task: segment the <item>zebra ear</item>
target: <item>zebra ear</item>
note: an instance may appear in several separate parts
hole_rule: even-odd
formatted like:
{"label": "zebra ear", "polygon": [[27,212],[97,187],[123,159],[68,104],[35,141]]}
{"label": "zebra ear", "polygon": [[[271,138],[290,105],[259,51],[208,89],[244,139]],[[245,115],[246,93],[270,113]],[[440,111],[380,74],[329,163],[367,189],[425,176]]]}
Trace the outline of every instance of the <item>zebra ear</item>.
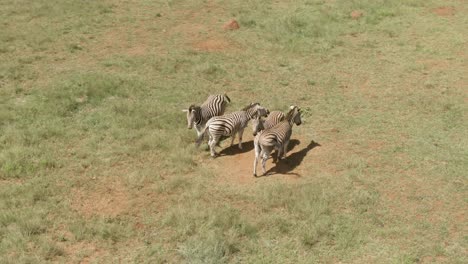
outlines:
{"label": "zebra ear", "polygon": [[187,109],[183,109],[182,112],[189,112],[189,110]]}

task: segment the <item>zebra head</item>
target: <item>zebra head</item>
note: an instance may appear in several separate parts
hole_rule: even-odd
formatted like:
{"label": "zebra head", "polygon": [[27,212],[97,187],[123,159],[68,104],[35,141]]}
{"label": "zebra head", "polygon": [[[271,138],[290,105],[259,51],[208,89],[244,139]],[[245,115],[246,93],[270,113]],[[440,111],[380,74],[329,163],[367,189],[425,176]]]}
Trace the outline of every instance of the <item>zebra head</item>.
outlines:
{"label": "zebra head", "polygon": [[253,120],[252,122],[253,136],[256,136],[260,131],[264,130],[264,120],[261,119],[261,115],[259,114],[257,114],[257,115]]}
{"label": "zebra head", "polygon": [[247,112],[249,119],[253,119],[259,116],[266,116],[269,114],[269,110],[258,103],[251,103],[251,104],[243,108],[242,110]]}
{"label": "zebra head", "polygon": [[187,113],[187,119],[188,129],[192,129],[192,127],[194,123],[197,124],[201,121],[199,119],[201,108],[198,106],[192,105],[187,109],[182,110],[182,111]]}
{"label": "zebra head", "polygon": [[299,126],[300,125],[302,124],[301,117],[301,109],[297,106],[292,105],[291,107],[290,105],[290,110],[286,116],[286,119],[289,120],[290,124],[292,125],[293,123]]}

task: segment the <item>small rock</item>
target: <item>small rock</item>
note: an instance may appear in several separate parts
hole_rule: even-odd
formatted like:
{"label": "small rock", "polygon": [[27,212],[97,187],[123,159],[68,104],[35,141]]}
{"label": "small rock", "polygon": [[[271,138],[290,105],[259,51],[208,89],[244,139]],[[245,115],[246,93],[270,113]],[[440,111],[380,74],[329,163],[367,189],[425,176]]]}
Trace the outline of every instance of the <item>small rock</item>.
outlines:
{"label": "small rock", "polygon": [[235,19],[233,19],[228,22],[224,24],[223,29],[228,30],[236,30],[240,28],[239,24],[238,23]]}
{"label": "small rock", "polygon": [[352,17],[350,18],[357,19],[363,16],[363,12],[359,10],[356,10],[352,11],[350,15]]}

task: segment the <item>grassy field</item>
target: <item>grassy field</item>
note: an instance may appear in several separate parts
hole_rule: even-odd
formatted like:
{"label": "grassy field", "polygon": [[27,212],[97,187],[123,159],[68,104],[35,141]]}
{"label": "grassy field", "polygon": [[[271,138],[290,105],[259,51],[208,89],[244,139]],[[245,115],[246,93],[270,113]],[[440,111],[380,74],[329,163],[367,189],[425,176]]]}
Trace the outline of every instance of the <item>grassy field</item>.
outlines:
{"label": "grassy field", "polygon": [[[117,0],[87,1],[69,0],[0,0],[0,263],[340,263],[468,263],[467,185],[468,158],[468,59],[467,50],[468,7],[465,1],[408,0],[404,1],[338,0],[259,1]],[[205,143],[198,151],[194,146],[195,132],[187,129],[184,110],[192,103],[201,104],[209,94],[226,92],[230,97],[229,113],[257,100],[271,110],[285,110],[293,103],[304,109],[302,126],[294,127],[290,156],[278,164],[266,163],[273,175],[256,178],[252,177],[253,157],[251,129],[246,130],[244,152],[224,141],[222,156],[211,160]],[[234,17],[240,23],[240,30],[224,30],[222,25]]]}

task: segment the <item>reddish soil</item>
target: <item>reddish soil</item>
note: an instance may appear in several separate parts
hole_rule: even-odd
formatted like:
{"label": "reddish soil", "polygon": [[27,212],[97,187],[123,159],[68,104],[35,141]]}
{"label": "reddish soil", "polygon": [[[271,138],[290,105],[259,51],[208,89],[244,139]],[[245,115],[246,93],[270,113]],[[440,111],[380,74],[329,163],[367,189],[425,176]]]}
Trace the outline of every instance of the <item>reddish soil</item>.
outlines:
{"label": "reddish soil", "polygon": [[427,59],[423,60],[419,60],[418,62],[424,65],[428,71],[438,71],[445,70],[450,67],[453,63],[448,60],[438,60],[430,59]]}
{"label": "reddish soil", "polygon": [[82,188],[74,188],[72,192],[72,207],[81,214],[86,217],[97,216],[115,217],[127,211],[129,206],[129,195],[127,190],[117,177],[113,181],[105,180],[95,180],[95,184],[91,187],[86,189]]}
{"label": "reddish soil", "polygon": [[204,51],[210,51],[208,52],[227,50],[225,49],[230,49],[233,45],[227,40],[220,38],[211,38],[213,39],[204,40],[197,42],[194,43],[193,46],[195,50]]}
{"label": "reddish soil", "polygon": [[446,16],[451,16],[455,15],[455,8],[450,6],[443,6],[431,10],[433,13],[439,16],[443,16],[448,17]]}
{"label": "reddish soil", "polygon": [[[227,51],[235,49],[238,45],[231,40],[227,38],[226,33],[227,34],[219,22],[218,18],[227,16],[224,8],[212,1],[208,1],[202,9],[196,10],[191,9],[187,10],[179,10],[171,15],[174,20],[181,21],[176,24],[169,26],[167,30],[167,37],[175,37],[180,38],[180,34],[184,40],[182,44],[198,51],[212,52]],[[230,20],[225,26],[234,29],[240,25],[234,20]],[[216,12],[216,16],[208,16],[205,14],[210,14]]]}
{"label": "reddish soil", "polygon": [[[97,259],[103,257],[108,256],[109,253],[102,249],[97,247],[94,243],[86,242],[79,242],[63,247],[66,254],[70,259],[74,260],[74,262],[82,264],[95,263]],[[84,255],[81,260],[79,255]]]}
{"label": "reddish soil", "polygon": [[257,173],[258,177],[253,177],[253,164],[255,157],[252,135],[246,135],[249,131],[245,130],[243,143],[243,149],[239,150],[237,138],[233,146],[229,146],[231,139],[226,139],[217,150],[221,154],[213,161],[213,165],[224,172],[219,174],[218,180],[223,183],[248,184],[254,183],[257,181],[268,179],[283,180],[287,181],[300,179],[304,173],[305,165],[308,161],[308,153],[314,150],[319,146],[317,143],[304,140],[293,136],[290,142],[287,157],[276,163],[276,152],[273,152],[272,157],[267,160],[266,167],[267,172],[265,176],[262,175],[261,159],[257,166]]}
{"label": "reddish soil", "polygon": [[240,27],[237,21],[233,19],[229,21],[223,25],[223,29],[228,30],[236,30],[240,28]]}
{"label": "reddish soil", "polygon": [[352,11],[350,15],[352,17],[350,18],[357,19],[358,19],[363,16],[364,13],[362,11],[358,10],[353,10],[355,11]]}
{"label": "reddish soil", "polygon": [[22,184],[25,181],[21,179],[0,179],[0,186],[3,185]]}
{"label": "reddish soil", "polygon": [[167,35],[170,37],[177,34],[182,34],[185,43],[182,43],[186,46],[190,47],[195,50],[200,51],[216,52],[231,49],[235,47],[234,43],[228,39],[222,33],[217,31],[213,26],[206,25],[195,22],[186,21],[186,22],[175,26],[168,31]]}

